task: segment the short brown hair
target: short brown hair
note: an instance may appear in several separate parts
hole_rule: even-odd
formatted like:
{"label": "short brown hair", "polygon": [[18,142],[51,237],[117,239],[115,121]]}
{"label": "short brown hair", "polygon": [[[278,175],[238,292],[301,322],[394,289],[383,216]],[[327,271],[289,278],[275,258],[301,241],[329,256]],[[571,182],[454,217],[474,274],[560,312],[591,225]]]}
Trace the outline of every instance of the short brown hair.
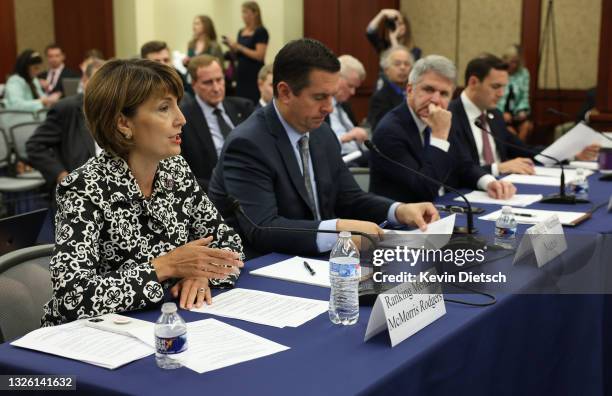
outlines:
{"label": "short brown hair", "polygon": [[83,107],[88,127],[98,145],[105,150],[126,158],[129,151],[133,144],[132,139],[127,139],[119,132],[117,124],[121,114],[127,117],[134,117],[139,106],[153,96],[161,97],[168,93],[174,94],[179,102],[183,95],[183,86],[180,77],[172,67],[146,59],[135,59],[125,60],[117,59],[105,63],[92,77],[88,84],[85,94]]}
{"label": "short brown hair", "polygon": [[160,41],[150,41],[142,45],[140,52],[141,52],[141,58],[147,58],[147,55],[151,53],[156,53],[168,48],[166,42]]}
{"label": "short brown hair", "polygon": [[197,81],[197,70],[201,67],[205,67],[210,65],[215,62],[223,69],[222,65],[220,63],[218,58],[214,56],[206,54],[202,54],[204,55],[199,55],[191,58],[187,66],[189,75],[190,75],[193,82]]}

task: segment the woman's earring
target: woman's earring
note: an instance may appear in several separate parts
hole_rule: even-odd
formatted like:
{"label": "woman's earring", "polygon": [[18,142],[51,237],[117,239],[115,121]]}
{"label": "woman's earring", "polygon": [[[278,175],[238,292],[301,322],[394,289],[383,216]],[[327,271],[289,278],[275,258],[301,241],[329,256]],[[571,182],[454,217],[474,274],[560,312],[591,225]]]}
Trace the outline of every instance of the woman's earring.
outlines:
{"label": "woman's earring", "polygon": [[132,139],[132,134],[129,132],[127,132],[123,134],[125,139],[130,140]]}

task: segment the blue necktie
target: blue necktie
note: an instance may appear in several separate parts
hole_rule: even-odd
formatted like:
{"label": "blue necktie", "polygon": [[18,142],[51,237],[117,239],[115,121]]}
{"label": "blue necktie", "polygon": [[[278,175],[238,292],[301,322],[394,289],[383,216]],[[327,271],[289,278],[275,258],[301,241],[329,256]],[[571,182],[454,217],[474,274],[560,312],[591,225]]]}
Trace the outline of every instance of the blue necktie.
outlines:
{"label": "blue necktie", "polygon": [[425,128],[423,132],[423,146],[425,149],[429,147],[430,146],[431,136],[431,129],[429,126]]}

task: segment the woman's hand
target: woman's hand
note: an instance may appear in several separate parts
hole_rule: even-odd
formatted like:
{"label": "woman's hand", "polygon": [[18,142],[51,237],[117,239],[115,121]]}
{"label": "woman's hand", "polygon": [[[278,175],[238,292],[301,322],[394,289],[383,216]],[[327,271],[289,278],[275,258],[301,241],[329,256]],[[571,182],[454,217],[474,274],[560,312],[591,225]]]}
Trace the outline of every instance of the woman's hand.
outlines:
{"label": "woman's hand", "polygon": [[190,309],[195,305],[196,308],[200,308],[205,301],[208,305],[212,304],[212,298],[208,278],[190,278],[188,279],[183,279],[176,284],[171,289],[171,293],[174,298],[176,298],[180,295],[180,300],[179,304],[181,309]]}
{"label": "woman's hand", "polygon": [[159,281],[163,281],[169,278],[195,278],[222,279],[226,277],[230,274],[240,274],[239,268],[244,266],[238,253],[220,249],[209,248],[208,246],[212,240],[212,236],[196,240],[179,247],[162,256],[155,258],[151,262],[157,274]]}

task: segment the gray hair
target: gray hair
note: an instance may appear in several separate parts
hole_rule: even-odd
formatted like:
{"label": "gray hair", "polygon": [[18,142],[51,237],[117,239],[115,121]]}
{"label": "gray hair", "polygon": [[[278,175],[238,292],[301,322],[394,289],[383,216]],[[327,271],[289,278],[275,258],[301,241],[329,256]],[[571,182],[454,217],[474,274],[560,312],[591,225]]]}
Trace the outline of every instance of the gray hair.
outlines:
{"label": "gray hair", "polygon": [[457,72],[455,65],[446,57],[439,55],[429,55],[417,61],[414,65],[410,73],[408,82],[411,84],[416,84],[425,73],[432,71],[441,76],[451,81],[456,86]]}
{"label": "gray hair", "polygon": [[383,70],[387,69],[390,65],[390,58],[392,54],[398,51],[402,51],[406,52],[409,56],[410,65],[414,65],[414,58],[412,54],[408,48],[402,45],[396,45],[384,51],[381,55],[380,62],[380,66]]}
{"label": "gray hair", "polygon": [[338,57],[340,64],[340,72],[341,76],[346,77],[349,71],[354,71],[358,73],[359,79],[363,81],[366,76],[366,71],[362,63],[356,58],[350,55],[345,54]]}

